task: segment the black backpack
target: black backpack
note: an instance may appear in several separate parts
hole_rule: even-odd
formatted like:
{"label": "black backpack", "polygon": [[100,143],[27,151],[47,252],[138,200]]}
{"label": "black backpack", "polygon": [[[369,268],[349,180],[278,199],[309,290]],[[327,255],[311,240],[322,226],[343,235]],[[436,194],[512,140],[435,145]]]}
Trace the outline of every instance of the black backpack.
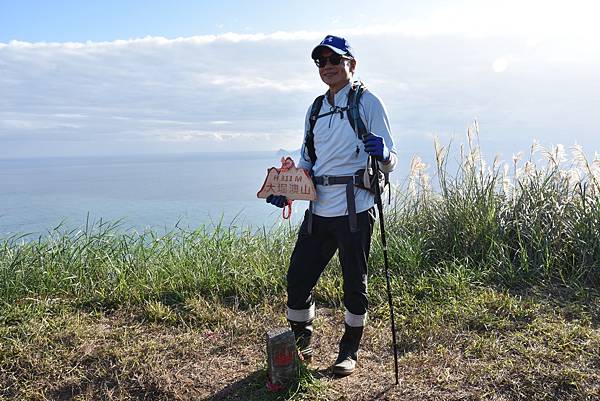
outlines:
{"label": "black backpack", "polygon": [[[352,83],[346,107],[340,108],[337,107],[332,111],[319,115],[325,95],[318,96],[314,101],[311,108],[309,119],[309,129],[306,133],[304,143],[305,149],[308,153],[311,162],[313,166],[317,159],[314,143],[314,128],[318,119],[333,114],[346,112],[348,120],[361,142],[369,133],[364,123],[360,117],[359,104],[362,95],[366,89],[365,85],[361,81],[357,81]],[[389,185],[389,173],[384,173],[380,171],[379,183],[382,194],[387,185]],[[369,180],[371,184],[368,188],[361,184],[359,186],[372,192],[376,191],[374,185],[376,179],[370,170]],[[356,174],[364,174],[364,170],[359,170]]]}

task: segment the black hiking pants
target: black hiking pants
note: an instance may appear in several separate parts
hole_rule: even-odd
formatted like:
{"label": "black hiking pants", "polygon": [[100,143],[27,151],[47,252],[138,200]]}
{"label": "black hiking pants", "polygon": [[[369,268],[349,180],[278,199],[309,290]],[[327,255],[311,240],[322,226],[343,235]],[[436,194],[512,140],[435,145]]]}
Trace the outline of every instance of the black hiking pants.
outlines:
{"label": "black hiking pants", "polygon": [[298,322],[306,322],[314,320],[314,309],[313,290],[326,266],[337,249],[343,276],[344,305],[346,309],[345,322],[354,328],[364,326],[368,306],[367,291],[367,278],[368,272],[367,265],[375,215],[375,208],[357,214],[359,232],[350,232],[348,216],[330,217],[312,216],[312,233],[308,234],[308,210],[299,231],[298,236],[291,258],[287,276],[287,303],[288,309],[287,316],[288,320]]}

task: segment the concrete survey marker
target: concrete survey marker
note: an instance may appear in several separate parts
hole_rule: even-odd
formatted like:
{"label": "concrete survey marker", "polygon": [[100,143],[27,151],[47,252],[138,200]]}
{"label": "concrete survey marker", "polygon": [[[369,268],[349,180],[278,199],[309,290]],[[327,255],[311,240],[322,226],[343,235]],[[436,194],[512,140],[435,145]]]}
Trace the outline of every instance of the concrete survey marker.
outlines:
{"label": "concrete survey marker", "polygon": [[268,376],[267,388],[272,391],[279,391],[285,389],[290,382],[294,379],[297,371],[298,355],[296,348],[294,333],[289,328],[277,328],[266,332]]}
{"label": "concrete survey marker", "polygon": [[282,166],[279,168],[272,167],[268,169],[267,176],[261,188],[257,194],[258,198],[266,198],[270,195],[284,195],[290,200],[316,200],[316,190],[313,182],[308,172],[304,169],[295,167],[294,160],[289,157],[281,159]]}

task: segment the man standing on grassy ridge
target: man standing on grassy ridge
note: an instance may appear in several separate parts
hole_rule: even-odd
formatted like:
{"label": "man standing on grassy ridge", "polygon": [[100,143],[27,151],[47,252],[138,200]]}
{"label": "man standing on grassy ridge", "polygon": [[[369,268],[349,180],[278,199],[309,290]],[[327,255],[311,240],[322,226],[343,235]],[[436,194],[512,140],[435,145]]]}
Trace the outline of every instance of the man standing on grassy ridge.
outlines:
{"label": "man standing on grassy ridge", "polygon": [[[304,217],[291,258],[287,276],[287,318],[295,335],[298,348],[305,359],[310,360],[313,351],[310,345],[315,315],[313,290],[324,269],[337,249],[342,270],[345,313],[345,330],[339,344],[339,354],[333,366],[333,373],[344,376],[352,373],[356,368],[358,350],[367,316],[367,265],[375,215],[373,187],[364,173],[371,157],[377,158],[381,172],[392,172],[397,160],[386,111],[380,99],[364,88],[360,82],[351,82],[357,65],[354,52],[345,38],[329,35],[312,50],[311,56],[318,68],[320,77],[329,88],[325,94],[318,97],[308,110],[305,121],[305,136],[298,167],[309,170],[317,189],[317,200],[311,203]],[[284,207],[288,200],[283,196],[270,195],[266,201],[280,207]]]}

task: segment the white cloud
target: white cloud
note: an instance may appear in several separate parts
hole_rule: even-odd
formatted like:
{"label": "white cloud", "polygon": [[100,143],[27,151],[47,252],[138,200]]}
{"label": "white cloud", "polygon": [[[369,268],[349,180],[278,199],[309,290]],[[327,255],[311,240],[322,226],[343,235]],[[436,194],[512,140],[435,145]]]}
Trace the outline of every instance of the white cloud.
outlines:
{"label": "white cloud", "polygon": [[[352,27],[340,26],[344,20],[338,16],[331,17],[329,22],[337,27],[317,31],[313,30],[279,31],[268,33],[241,33],[233,32],[172,38],[158,36],[99,42],[30,42],[15,40],[5,43],[0,43],[0,48],[39,49],[102,50],[117,47],[129,47],[191,45],[208,45],[218,43],[240,43],[309,41],[314,42],[331,33],[354,37],[396,34],[412,37],[427,37],[443,35],[490,36],[506,36],[515,35],[524,36],[528,42],[534,44],[545,38],[594,39],[600,35],[600,26],[595,22],[600,12],[600,3],[593,0],[572,0],[568,3],[561,0],[504,0],[503,2],[474,0],[465,0],[434,8],[429,14],[411,18],[396,17],[390,8],[390,15],[382,17],[392,17],[393,22],[383,23],[358,24]],[[217,28],[224,28],[224,24],[216,24]],[[570,44],[576,44],[574,40]]]}
{"label": "white cloud", "polygon": [[492,64],[492,68],[495,72],[500,73],[506,71],[509,65],[508,59],[504,57],[500,57],[495,60]]}
{"label": "white cloud", "polygon": [[298,130],[287,130],[276,132],[267,132],[263,131],[257,132],[248,131],[222,130],[186,130],[168,129],[160,130],[157,129],[146,132],[142,135],[147,141],[171,144],[188,144],[209,145],[210,147],[219,146],[227,148],[234,145],[235,149],[247,150],[247,146],[253,143],[266,143],[277,137],[282,144],[290,148],[298,148],[297,138],[303,134]]}
{"label": "white cloud", "polygon": [[12,48],[13,49],[50,49],[73,50],[96,50],[109,49],[117,47],[169,46],[178,45],[202,45],[211,44],[216,42],[227,43],[253,42],[270,41],[298,41],[317,40],[322,38],[325,33],[314,31],[300,31],[290,32],[279,31],[267,34],[263,33],[246,34],[230,32],[214,35],[200,35],[196,36],[172,38],[173,39],[157,36],[149,36],[142,38],[135,38],[131,39],[99,42],[90,41],[82,42],[32,42],[13,40],[8,43],[0,43],[0,49]]}
{"label": "white cloud", "polygon": [[211,77],[206,81],[213,85],[227,87],[230,89],[270,89],[283,92],[296,91],[306,91],[311,89],[315,89],[316,85],[313,83],[309,83],[305,80],[273,80],[265,78],[255,77],[232,77],[221,75]]}
{"label": "white cloud", "polygon": [[[27,143],[31,151],[60,152],[62,147],[39,147],[42,142],[77,142],[90,149],[89,143],[103,143],[103,152],[139,152],[158,144],[166,150],[196,150],[209,143],[217,150],[298,148],[302,139],[304,115],[313,98],[326,90],[307,54],[326,33],[314,31],[253,33],[231,33],[177,38],[149,37],[108,42],[36,43],[14,41],[0,45],[0,156],[12,155],[16,142]],[[396,24],[335,29],[335,33],[346,35],[358,53],[358,76],[386,102],[395,137],[401,142],[424,137],[426,132],[459,132],[477,114],[490,135],[508,131],[522,138],[524,130],[560,134],[575,125],[581,135],[597,134],[598,125],[593,123],[598,108],[596,75],[600,59],[594,43],[582,47],[563,38],[555,39],[544,28],[525,30],[528,17],[536,8],[524,6],[524,16],[514,17],[517,28],[510,28],[507,35],[498,34],[511,13],[499,11],[499,22],[490,27],[487,22],[495,12],[474,4],[470,10],[439,9],[427,19],[401,21]],[[559,122],[553,121],[559,110],[563,117]]]}
{"label": "white cloud", "polygon": [[[0,137],[3,132],[29,130],[39,130],[62,129],[79,129],[83,125],[64,120],[67,119],[72,121],[72,117],[67,117],[57,116],[58,118],[54,119],[50,116],[40,116],[24,115],[23,118],[2,118],[0,121]],[[6,113],[1,113],[0,115],[6,115]]]}

